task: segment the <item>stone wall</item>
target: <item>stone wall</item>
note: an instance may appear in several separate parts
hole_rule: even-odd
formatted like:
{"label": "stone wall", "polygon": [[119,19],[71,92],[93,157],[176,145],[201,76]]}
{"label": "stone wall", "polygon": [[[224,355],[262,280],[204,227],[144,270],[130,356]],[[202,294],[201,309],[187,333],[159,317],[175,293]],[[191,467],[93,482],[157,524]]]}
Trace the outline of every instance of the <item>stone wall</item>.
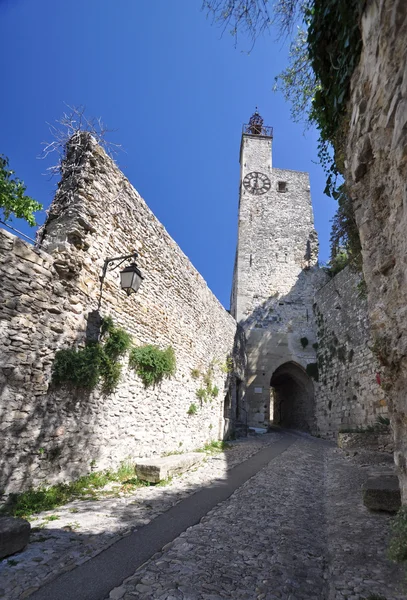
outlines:
{"label": "stone wall", "polygon": [[319,384],[316,396],[316,416],[318,432],[325,437],[334,437],[341,428],[353,428],[374,425],[379,415],[387,417],[388,409],[385,392],[379,384],[381,375],[380,364],[371,349],[373,342],[371,338],[366,299],[362,297],[359,285],[361,279],[359,275],[350,271],[347,266],[316,293],[314,308],[317,327]]}
{"label": "stone wall", "polygon": [[377,355],[383,366],[385,385],[388,391],[395,439],[395,459],[399,469],[403,501],[407,502],[407,266],[407,48],[407,5],[405,0],[374,0],[366,4],[361,24],[363,44],[360,60],[352,78],[349,107],[350,121],[345,150],[346,181],[353,203],[362,244],[364,277],[367,284],[369,311]]}
{"label": "stone wall", "polygon": [[[37,250],[0,229],[0,330],[2,341],[0,353],[0,400],[2,456],[0,478],[0,488],[10,491],[75,477],[94,468],[114,467],[128,458],[196,448],[213,439],[222,438],[224,431],[224,398],[234,377],[244,378],[244,348],[236,338],[236,323],[213,295],[202,278],[114,163],[89,135],[82,135],[72,141],[63,168],[63,177],[40,237],[42,250]],[[135,248],[139,253],[138,263],[145,279],[138,293],[129,297],[119,288],[119,270],[108,271],[103,287],[100,311],[101,316],[111,315],[116,323],[132,334],[134,345],[155,344],[163,348],[171,345],[175,351],[177,367],[175,376],[154,387],[145,389],[137,375],[124,364],[124,372],[117,392],[104,397],[99,390],[89,393],[63,388],[57,389],[50,382],[53,359],[57,349],[83,344],[91,325],[89,317],[98,307],[100,276],[105,258],[131,253]],[[190,375],[195,368],[203,375],[215,360],[213,383],[220,389],[218,398],[201,406],[195,392],[203,383]],[[223,366],[234,349],[240,353],[236,374],[226,373]],[[197,415],[188,416],[187,411],[192,402],[200,406]]]}

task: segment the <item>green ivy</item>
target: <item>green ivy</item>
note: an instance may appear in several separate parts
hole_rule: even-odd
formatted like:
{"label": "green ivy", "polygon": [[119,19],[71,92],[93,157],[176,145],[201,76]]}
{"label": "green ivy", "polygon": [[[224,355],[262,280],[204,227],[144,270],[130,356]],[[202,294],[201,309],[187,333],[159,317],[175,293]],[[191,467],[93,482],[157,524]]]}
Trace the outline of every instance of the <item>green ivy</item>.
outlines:
{"label": "green ivy", "polygon": [[91,342],[83,348],[77,350],[73,348],[60,350],[56,352],[53,365],[52,380],[56,385],[60,385],[69,383],[76,387],[87,389],[94,389],[100,380],[100,368],[103,352],[101,345],[97,342]]}
{"label": "green ivy", "polygon": [[[309,119],[316,124],[319,131],[318,156],[327,176],[325,193],[338,201],[338,209],[333,221],[331,240],[331,260],[334,259],[341,245],[346,248],[350,264],[360,271],[362,260],[359,234],[354,215],[353,205],[344,185],[337,186],[337,178],[344,170],[345,141],[348,124],[347,108],[350,95],[350,81],[359,60],[362,47],[360,21],[364,3],[360,0],[310,0],[305,9],[305,17],[308,27],[307,43],[309,60],[318,84],[312,102]],[[333,157],[330,148],[334,149]]]}
{"label": "green ivy", "polygon": [[362,272],[362,258],[360,237],[355,217],[352,201],[346,190],[346,186],[343,184],[331,193],[338,202],[338,207],[333,219],[330,240],[331,249],[330,268],[332,274],[334,275],[341,270],[348,264],[355,271]]}
{"label": "green ivy", "polygon": [[343,162],[343,153],[338,145],[343,127],[349,96],[351,78],[359,60],[362,44],[360,21],[363,4],[360,0],[314,0],[307,5],[305,16],[308,26],[308,35],[307,40],[310,63],[319,83],[318,88],[312,101],[311,120],[315,122],[320,132],[320,156],[323,163],[328,167],[329,159],[328,145],[332,144],[336,152],[335,160],[329,168],[327,186],[325,191],[329,194],[335,186],[336,175],[341,169]]}
{"label": "green ivy", "polygon": [[52,381],[56,385],[70,384],[78,388],[93,390],[101,381],[103,393],[110,394],[116,389],[121,377],[122,366],[119,360],[129,349],[131,345],[131,336],[124,330],[115,326],[110,316],[102,320],[101,329],[101,341],[88,341],[84,348],[77,349],[73,348],[60,350],[56,352],[52,370]]}
{"label": "green ivy", "polygon": [[121,377],[122,369],[122,364],[116,360],[111,359],[104,353],[100,367],[100,373],[102,381],[102,391],[106,394],[111,394],[117,387],[119,383]]}
{"label": "green ivy", "polygon": [[146,345],[131,349],[129,360],[129,366],[135,370],[142,380],[145,387],[159,383],[165,377],[170,377],[174,375],[176,367],[175,353],[172,347],[168,347],[166,350],[162,350],[158,347],[154,345]]}
{"label": "green ivy", "polygon": [[112,361],[116,361],[120,357],[124,355],[130,347],[131,343],[131,336],[127,332],[122,329],[116,328],[111,329],[113,330],[109,330],[107,339],[104,345],[104,352]]}

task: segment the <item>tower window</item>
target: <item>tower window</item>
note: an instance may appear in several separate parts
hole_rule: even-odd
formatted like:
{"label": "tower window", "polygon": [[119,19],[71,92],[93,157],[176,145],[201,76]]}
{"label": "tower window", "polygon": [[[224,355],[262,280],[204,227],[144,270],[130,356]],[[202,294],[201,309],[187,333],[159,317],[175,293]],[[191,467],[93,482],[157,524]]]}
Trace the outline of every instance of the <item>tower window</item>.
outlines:
{"label": "tower window", "polygon": [[278,184],[278,192],[286,192],[287,190],[287,182],[283,181],[279,181]]}

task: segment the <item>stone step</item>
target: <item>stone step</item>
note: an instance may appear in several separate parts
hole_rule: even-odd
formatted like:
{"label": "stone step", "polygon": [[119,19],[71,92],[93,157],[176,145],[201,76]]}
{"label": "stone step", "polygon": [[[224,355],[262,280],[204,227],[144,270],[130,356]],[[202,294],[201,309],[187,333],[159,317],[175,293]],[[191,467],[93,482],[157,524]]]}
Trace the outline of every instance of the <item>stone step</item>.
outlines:
{"label": "stone step", "polygon": [[184,454],[155,458],[147,458],[138,460],[135,468],[137,477],[141,480],[153,483],[157,483],[177,474],[181,474],[193,466],[199,463],[204,459],[206,455],[200,452],[193,452]]}
{"label": "stone step", "polygon": [[399,486],[399,481],[397,475],[391,473],[378,475],[369,477],[362,487],[362,492],[364,505],[371,510],[384,511],[393,513],[398,511],[401,505],[401,496]]}

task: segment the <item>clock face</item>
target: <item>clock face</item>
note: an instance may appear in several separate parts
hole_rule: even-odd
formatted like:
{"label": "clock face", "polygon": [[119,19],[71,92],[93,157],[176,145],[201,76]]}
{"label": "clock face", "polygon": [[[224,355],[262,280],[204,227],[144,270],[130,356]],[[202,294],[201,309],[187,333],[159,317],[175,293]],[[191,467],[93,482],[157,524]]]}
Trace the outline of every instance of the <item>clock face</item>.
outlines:
{"label": "clock face", "polygon": [[271,184],[269,178],[265,175],[259,172],[251,172],[246,175],[243,180],[244,187],[251,193],[256,195],[260,195],[265,193],[270,190]]}

